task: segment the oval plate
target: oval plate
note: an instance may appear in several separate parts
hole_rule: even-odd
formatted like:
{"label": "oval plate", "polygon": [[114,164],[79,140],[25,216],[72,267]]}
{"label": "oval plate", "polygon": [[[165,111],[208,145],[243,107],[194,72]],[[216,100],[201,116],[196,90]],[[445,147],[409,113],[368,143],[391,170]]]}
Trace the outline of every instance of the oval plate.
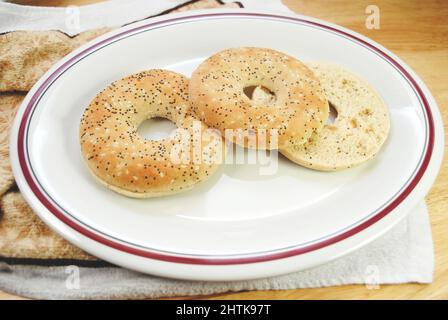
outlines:
{"label": "oval plate", "polygon": [[[323,263],[347,253],[374,239],[398,222],[425,195],[436,176],[442,159],[443,131],[437,105],[422,81],[408,67],[389,51],[365,37],[343,28],[308,17],[279,15],[241,10],[214,10],[165,16],[134,24],[107,34],[82,47],[66,57],[45,74],[27,95],[16,117],[11,136],[11,160],[19,188],[36,213],[52,228],[75,245],[100,258],[131,269],[162,276],[201,280],[233,280],[265,277],[303,269]],[[145,69],[166,68],[189,75],[203,59],[222,49],[241,46],[267,47],[287,53],[304,61],[314,60],[338,63],[369,81],[379,92],[389,107],[391,118],[391,132],[386,144],[375,159],[357,168],[334,173],[317,172],[297,166],[281,157],[275,162],[272,155],[262,164],[241,164],[225,165],[209,180],[186,193],[155,199],[130,199],[115,193],[98,184],[89,174],[80,154],[78,130],[81,115],[95,94],[116,79]]]}

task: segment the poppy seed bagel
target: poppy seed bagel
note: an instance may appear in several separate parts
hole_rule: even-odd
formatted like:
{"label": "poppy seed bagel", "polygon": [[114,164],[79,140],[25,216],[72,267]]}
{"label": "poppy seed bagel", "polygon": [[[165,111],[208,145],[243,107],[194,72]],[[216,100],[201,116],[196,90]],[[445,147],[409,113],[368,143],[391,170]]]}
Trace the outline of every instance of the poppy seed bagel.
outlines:
{"label": "poppy seed bagel", "polygon": [[[319,130],[323,125],[328,116],[329,106],[318,81],[311,70],[298,60],[280,52],[269,49],[248,47],[222,50],[207,59],[193,72],[190,82],[190,99],[193,110],[200,119],[210,126],[220,130],[222,134],[226,136],[226,131],[242,132],[243,139],[233,139],[235,143],[248,147],[253,147],[248,143],[249,137],[253,136],[258,140],[257,149],[276,149],[280,146],[305,143],[314,131]],[[244,89],[252,86],[260,86],[268,89],[275,96],[270,103],[257,103],[244,94]],[[278,143],[271,139],[271,132],[275,135]]]}
{"label": "poppy seed bagel", "polygon": [[[215,171],[221,162],[225,145],[219,133],[210,129],[191,114],[188,99],[188,79],[182,75],[170,71],[158,70],[149,70],[129,76],[114,82],[95,97],[83,114],[79,130],[82,155],[94,177],[104,185],[117,192],[127,196],[141,198],[167,195],[187,190],[208,177]],[[137,133],[138,126],[145,120],[154,117],[166,118],[176,124],[177,128],[170,137],[160,140],[147,140]]]}

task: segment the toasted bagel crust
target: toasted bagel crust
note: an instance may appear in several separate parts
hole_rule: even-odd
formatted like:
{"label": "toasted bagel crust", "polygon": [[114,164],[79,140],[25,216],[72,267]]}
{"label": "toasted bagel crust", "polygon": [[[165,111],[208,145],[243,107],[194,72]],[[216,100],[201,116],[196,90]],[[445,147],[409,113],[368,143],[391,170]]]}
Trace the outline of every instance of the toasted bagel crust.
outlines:
{"label": "toasted bagel crust", "polygon": [[[188,78],[176,73],[162,70],[150,70],[126,77],[113,83],[95,97],[83,114],[80,126],[80,140],[82,154],[92,174],[100,181],[111,189],[127,196],[140,198],[167,195],[190,189],[197,183],[204,180],[216,170],[222,159],[224,144],[220,135],[196,119],[190,111],[188,101]],[[138,126],[145,120],[154,117],[161,117],[169,119],[177,125],[178,129],[168,138],[160,140],[147,140],[137,133]]]}
{"label": "toasted bagel crust", "polygon": [[[217,53],[206,60],[194,71],[190,83],[190,98],[191,104],[197,116],[208,125],[218,129],[224,134],[227,128],[236,132],[240,130],[247,135],[244,139],[234,140],[238,144],[249,147],[247,136],[253,135],[259,139],[257,149],[275,149],[279,146],[304,143],[313,132],[321,128],[328,116],[328,103],[313,72],[298,60],[280,52],[269,49],[247,47],[243,48],[228,49]],[[269,89],[275,96],[275,100],[268,104],[258,103],[244,94],[244,87],[259,86]],[[277,133],[278,144],[271,143],[270,132]]]}

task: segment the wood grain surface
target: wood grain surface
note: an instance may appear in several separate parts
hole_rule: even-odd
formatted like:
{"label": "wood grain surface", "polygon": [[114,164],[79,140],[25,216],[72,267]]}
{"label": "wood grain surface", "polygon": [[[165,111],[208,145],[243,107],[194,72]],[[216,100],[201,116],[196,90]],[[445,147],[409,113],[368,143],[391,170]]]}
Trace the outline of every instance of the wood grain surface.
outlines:
{"label": "wood grain surface", "polygon": [[[415,0],[410,1],[377,0],[359,1],[341,0],[335,1],[283,0],[286,5],[295,12],[329,21],[354,30],[378,42],[396,54],[414,69],[428,86],[435,98],[443,115],[445,127],[445,152],[447,148],[448,98],[448,9],[448,1],[441,0],[421,1]],[[427,197],[432,227],[435,248],[436,264],[434,282],[429,285],[410,284],[394,285],[383,285],[376,289],[369,289],[361,285],[354,285],[324,288],[274,291],[259,291],[223,294],[196,298],[201,299],[448,299],[448,162],[446,152],[442,168],[436,182]],[[82,5],[98,1],[92,0],[22,0],[14,2],[30,5],[46,5],[55,6]],[[369,30],[366,26],[366,7],[373,4],[380,8],[380,29]],[[21,298],[0,291],[0,299],[19,299]]]}

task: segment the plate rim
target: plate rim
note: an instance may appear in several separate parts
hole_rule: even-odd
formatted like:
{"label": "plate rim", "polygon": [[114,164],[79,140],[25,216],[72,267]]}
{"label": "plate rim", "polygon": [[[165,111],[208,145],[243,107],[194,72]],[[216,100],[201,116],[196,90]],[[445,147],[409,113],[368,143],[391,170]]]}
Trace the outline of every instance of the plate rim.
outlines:
{"label": "plate rim", "polygon": [[[236,10],[214,10],[214,12],[178,14],[161,18],[151,19],[113,31],[85,45],[63,59],[47,72],[30,91],[20,108],[22,112],[18,112],[11,137],[11,157],[15,176],[21,175],[25,179],[19,179],[18,184],[22,191],[28,187],[34,194],[23,193],[38,200],[47,210],[67,226],[93,240],[112,248],[142,257],[176,263],[210,265],[221,265],[244,264],[282,259],[303,254],[323,248],[341,241],[359,233],[377,222],[389,214],[409,196],[425,174],[430,164],[433,153],[434,146],[435,128],[433,114],[429,100],[435,106],[437,106],[431,96],[426,97],[423,83],[406,65],[380,45],[354,32],[338,26],[312,18],[296,15],[276,14],[235,9]],[[315,25],[342,34],[362,43],[386,57],[405,75],[417,91],[425,107],[429,130],[429,137],[425,157],[412,181],[399,196],[373,217],[349,230],[326,240],[308,246],[260,255],[256,253],[229,258],[217,255],[212,258],[199,258],[194,255],[170,254],[138,249],[120,244],[98,235],[77,224],[60,212],[41,193],[27,170],[26,161],[23,157],[23,137],[27,116],[32,109],[37,98],[42,92],[48,81],[67,65],[75,62],[86,53],[95,48],[122,36],[122,35],[162,24],[171,24],[176,21],[196,19],[211,16],[236,16],[280,19]],[[18,153],[18,163],[13,157]],[[432,184],[431,180],[426,189]]]}

